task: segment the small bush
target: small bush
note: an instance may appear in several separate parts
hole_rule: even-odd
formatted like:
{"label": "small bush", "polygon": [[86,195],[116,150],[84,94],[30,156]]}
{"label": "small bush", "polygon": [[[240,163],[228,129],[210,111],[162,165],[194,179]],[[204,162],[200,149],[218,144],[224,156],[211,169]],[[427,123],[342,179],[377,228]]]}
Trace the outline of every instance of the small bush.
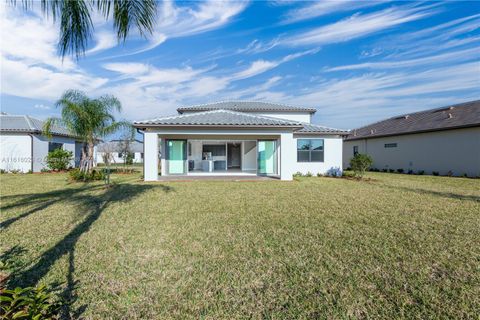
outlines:
{"label": "small bush", "polygon": [[323,177],[323,174],[321,173],[317,173],[317,177]]}
{"label": "small bush", "polygon": [[467,178],[468,178],[468,177],[467,173],[463,173],[462,177]]}
{"label": "small bush", "polygon": [[313,175],[310,171],[306,173],[305,176],[306,177],[312,177]]}
{"label": "small bush", "polygon": [[413,170],[411,169],[409,169],[407,173],[411,175],[412,173],[413,175]]}
{"label": "small bush", "polygon": [[356,176],[361,177],[362,177],[367,169],[373,164],[373,160],[369,155],[363,154],[356,154],[350,161],[350,166],[354,172]]}
{"label": "small bush", "polygon": [[416,173],[419,175],[424,175],[425,173],[425,171],[424,170],[420,170]]}
{"label": "small bush", "polygon": [[0,169],[0,174],[4,174],[8,172],[4,169]]}
{"label": "small bush", "polygon": [[51,170],[47,168],[43,168],[40,170],[42,173],[46,173],[51,172]]}
{"label": "small bush", "polygon": [[94,170],[90,173],[88,173],[80,171],[81,170],[77,168],[72,170],[69,173],[70,179],[74,181],[88,181],[103,180],[105,179],[105,175],[103,171],[95,170]]}
{"label": "small bush", "polygon": [[435,176],[439,176],[439,172],[437,171],[432,171],[432,174]]}
{"label": "small bush", "polygon": [[58,148],[48,153],[46,161],[49,168],[55,171],[66,170],[68,167],[73,157],[73,152],[65,150]]}
{"label": "small bush", "polygon": [[36,287],[30,287],[22,288],[18,287],[12,290],[6,290],[0,291],[0,302],[2,319],[58,319],[60,309],[61,305],[59,301],[51,291],[47,290],[44,285]]}
{"label": "small bush", "polygon": [[400,174],[404,172],[404,169],[400,169],[402,168],[396,170],[398,174],[399,172]]}
{"label": "small bush", "polygon": [[384,168],[383,170],[382,168],[382,172],[386,172],[384,173],[388,172],[388,169]]}
{"label": "small bush", "polygon": [[453,170],[452,172],[451,170],[447,172],[447,176],[450,177],[454,176],[453,175]]}
{"label": "small bush", "polygon": [[134,154],[130,152],[128,152],[125,159],[125,164],[127,165],[131,165],[133,164]]}
{"label": "small bush", "polygon": [[293,174],[293,177],[301,177],[304,175],[300,172],[297,172]]}
{"label": "small bush", "polygon": [[393,173],[396,171],[393,169],[388,169],[389,173]]}

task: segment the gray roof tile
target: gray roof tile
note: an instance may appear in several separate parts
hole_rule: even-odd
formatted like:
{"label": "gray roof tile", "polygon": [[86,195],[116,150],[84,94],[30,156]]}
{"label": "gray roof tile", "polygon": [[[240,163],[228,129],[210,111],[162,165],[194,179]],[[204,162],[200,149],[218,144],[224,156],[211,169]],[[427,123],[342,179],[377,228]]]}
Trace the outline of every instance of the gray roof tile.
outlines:
{"label": "gray roof tile", "polygon": [[[27,115],[6,115],[2,114],[0,117],[0,132],[17,132],[38,133],[42,133],[44,121],[31,117]],[[55,135],[68,136],[73,137],[64,127],[58,126],[53,126],[52,130],[52,134]]]}
{"label": "gray roof tile", "polygon": [[159,118],[157,119],[134,122],[134,126],[139,127],[154,125],[152,126],[227,126],[250,127],[266,126],[269,127],[273,126],[278,127],[303,127],[301,122],[255,115],[246,113],[227,110],[212,110],[214,111],[198,112],[178,115]]}
{"label": "gray roof tile", "polygon": [[480,126],[480,100],[478,100],[460,104],[397,116],[356,129],[350,131],[350,135],[345,140],[352,140],[377,137],[405,134],[423,132],[444,130],[456,128],[467,127]]}
{"label": "gray roof tile", "polygon": [[210,103],[206,104],[180,107],[176,110],[180,113],[184,113],[186,111],[199,111],[220,110],[218,109],[246,112],[277,111],[292,112],[305,112],[316,113],[316,108],[297,107],[281,104],[267,102],[245,101],[222,101],[220,102]]}
{"label": "gray roof tile", "polygon": [[304,123],[302,129],[295,131],[295,133],[309,133],[314,134],[318,133],[325,134],[335,134],[344,135],[348,133],[350,131],[340,129],[332,128],[319,125],[316,124]]}

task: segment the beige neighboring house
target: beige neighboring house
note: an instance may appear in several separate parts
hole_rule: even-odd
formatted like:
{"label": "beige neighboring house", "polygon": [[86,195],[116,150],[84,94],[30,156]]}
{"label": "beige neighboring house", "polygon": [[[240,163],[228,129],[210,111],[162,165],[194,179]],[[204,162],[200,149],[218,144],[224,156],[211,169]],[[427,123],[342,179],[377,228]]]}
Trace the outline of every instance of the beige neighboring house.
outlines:
{"label": "beige neighboring house", "polygon": [[349,167],[349,161],[356,153],[369,154],[374,160],[373,168],[381,170],[386,169],[403,169],[405,173],[411,170],[415,173],[423,170],[427,175],[437,171],[440,175],[446,175],[450,172],[457,176],[466,174],[471,177],[480,177],[480,100],[450,106],[397,116],[356,129],[352,130],[345,140],[343,146],[343,167]]}

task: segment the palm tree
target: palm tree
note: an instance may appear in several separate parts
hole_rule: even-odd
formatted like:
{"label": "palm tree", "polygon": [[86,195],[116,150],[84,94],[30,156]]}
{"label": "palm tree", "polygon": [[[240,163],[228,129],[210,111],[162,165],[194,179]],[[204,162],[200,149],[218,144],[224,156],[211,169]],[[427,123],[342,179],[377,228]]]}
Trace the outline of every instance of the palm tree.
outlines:
{"label": "palm tree", "polygon": [[43,127],[44,134],[48,137],[51,137],[51,130],[53,126],[58,125],[64,126],[71,134],[81,139],[86,144],[87,148],[82,148],[82,154],[80,164],[80,170],[84,172],[91,172],[93,168],[94,148],[95,144],[102,138],[116,131],[121,128],[132,128],[131,123],[124,121],[116,122],[113,113],[121,111],[121,102],[116,98],[109,95],[105,95],[95,99],[91,99],[83,92],[75,90],[67,90],[56,103],[56,106],[62,108],[60,118],[53,117],[46,120]]}
{"label": "palm tree", "polygon": [[[152,33],[154,28],[157,15],[157,0],[41,0],[41,6],[43,14],[47,16],[52,16],[53,20],[60,20],[60,34],[58,47],[62,57],[69,53],[74,54],[78,59],[80,55],[84,54],[92,35],[93,28],[92,15],[94,9],[106,19],[113,18],[113,25],[116,31],[119,42],[126,40],[132,26],[136,27],[142,36]],[[22,0],[23,8],[27,10],[31,9],[33,2],[39,0]],[[15,6],[18,0],[9,0]]]}

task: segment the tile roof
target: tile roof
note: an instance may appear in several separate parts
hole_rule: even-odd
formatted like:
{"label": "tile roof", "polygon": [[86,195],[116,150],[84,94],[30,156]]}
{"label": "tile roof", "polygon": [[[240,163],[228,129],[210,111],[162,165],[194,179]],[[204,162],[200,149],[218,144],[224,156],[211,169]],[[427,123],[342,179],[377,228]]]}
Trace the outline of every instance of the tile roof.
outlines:
{"label": "tile roof", "polygon": [[[122,151],[121,140],[113,140],[111,141],[105,142],[98,144],[97,149],[97,151],[102,152],[108,151],[109,152],[120,152]],[[130,142],[130,151],[133,152],[137,152],[142,153],[143,151],[143,142],[136,140]]]}
{"label": "tile roof", "polygon": [[211,110],[213,111],[198,112],[165,117],[149,120],[133,122],[135,127],[154,126],[201,126],[252,127],[296,127],[298,128],[304,126],[301,122],[275,118],[255,115],[246,113],[227,110]]}
{"label": "tile roof", "polygon": [[317,109],[311,108],[301,107],[297,107],[281,104],[265,102],[247,101],[222,101],[220,102],[210,103],[206,104],[180,107],[176,110],[180,113],[184,113],[186,111],[199,111],[220,110],[218,109],[246,112],[277,111],[290,112],[306,112],[315,113]]}
{"label": "tile roof", "polygon": [[388,136],[404,134],[443,130],[466,127],[480,126],[480,100],[478,100],[449,106],[412,113],[394,117],[365,126],[357,129],[351,130],[349,135],[345,140],[353,140],[376,137]]}
{"label": "tile roof", "polygon": [[[15,132],[38,133],[42,133],[44,121],[31,117],[27,115],[8,115],[0,114],[0,132]],[[55,135],[74,137],[63,127],[59,126],[53,126],[52,130],[52,134]]]}
{"label": "tile roof", "polygon": [[353,140],[377,137],[390,136],[404,134],[433,131],[445,130],[457,128],[480,126],[480,100],[476,100],[440,108],[433,109],[412,113],[402,115],[383,120],[358,129],[351,130],[346,140]]}
{"label": "tile roof", "polygon": [[303,128],[295,131],[295,133],[309,133],[316,134],[314,133],[331,134],[337,134],[344,135],[348,133],[350,131],[341,129],[331,128],[315,124],[305,123],[303,123]]}

